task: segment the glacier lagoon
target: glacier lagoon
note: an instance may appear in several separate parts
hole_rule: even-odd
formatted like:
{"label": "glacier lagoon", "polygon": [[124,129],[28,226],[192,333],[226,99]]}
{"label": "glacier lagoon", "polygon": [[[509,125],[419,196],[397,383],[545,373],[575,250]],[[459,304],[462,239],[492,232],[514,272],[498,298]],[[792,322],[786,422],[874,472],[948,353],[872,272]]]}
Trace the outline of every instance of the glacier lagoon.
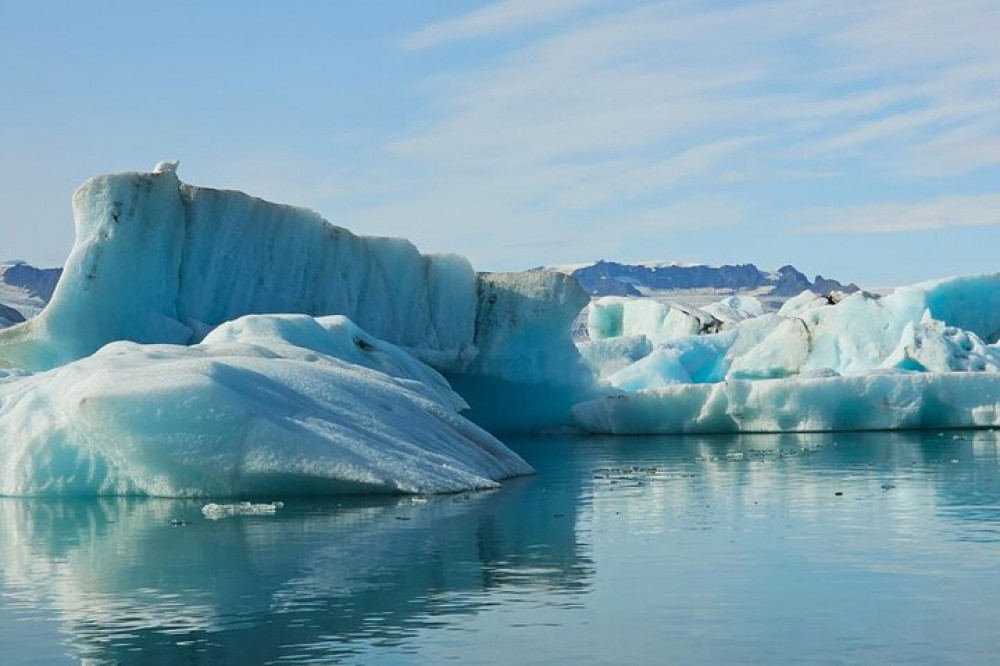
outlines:
{"label": "glacier lagoon", "polygon": [[289,499],[271,515],[206,519],[199,502],[161,499],[0,499],[4,538],[0,548],[0,644],[5,664],[148,663],[622,664],[627,663],[992,664],[1000,651],[997,558],[1000,548],[1000,433],[982,431],[511,439],[508,444],[539,472],[491,491],[416,498]]}
{"label": "glacier lagoon", "polygon": [[[78,238],[50,301],[41,312],[5,311],[0,332],[0,497],[3,528],[0,649],[16,663],[249,662],[526,663],[797,662],[991,663],[999,645],[983,628],[996,625],[991,569],[998,543],[997,434],[1000,416],[1000,274],[955,278],[898,289],[892,295],[803,293],[770,312],[753,298],[736,297],[700,308],[640,299],[590,300],[574,280],[556,272],[478,273],[461,256],[420,254],[407,240],[359,237],[305,210],[181,183],[170,164],[153,172],[94,177],[73,195]],[[841,434],[833,430],[923,428],[921,431]],[[589,341],[573,339],[585,306]],[[734,431],[781,431],[772,435],[704,435]],[[615,438],[601,433],[661,436]]]}
{"label": "glacier lagoon", "polygon": [[[90,178],[72,196],[77,239],[46,307],[28,320],[0,322],[0,496],[134,495],[175,497],[250,496],[289,491],[320,495],[366,492],[433,493],[485,488],[532,471],[494,435],[574,428],[600,434],[829,431],[1000,426],[1000,274],[958,277],[899,288],[889,295],[802,292],[771,313],[752,297],[736,297],[700,308],[636,298],[590,299],[574,279],[557,271],[477,272],[462,256],[422,254],[406,239],[365,237],[332,225],[312,211],[180,182],[175,163],[162,163],[151,173],[116,173]],[[574,339],[580,313],[586,308],[588,341]]]}

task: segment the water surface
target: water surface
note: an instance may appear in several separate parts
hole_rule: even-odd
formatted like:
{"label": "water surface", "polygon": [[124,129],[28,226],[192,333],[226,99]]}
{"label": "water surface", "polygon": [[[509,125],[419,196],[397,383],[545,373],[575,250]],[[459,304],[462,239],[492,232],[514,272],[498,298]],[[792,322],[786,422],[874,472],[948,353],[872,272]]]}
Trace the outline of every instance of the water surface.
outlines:
{"label": "water surface", "polygon": [[0,498],[0,650],[3,664],[113,663],[132,664],[374,663],[387,664],[858,663],[995,664],[1000,655],[1000,463],[997,432],[950,432],[626,438],[564,437],[509,442],[538,469],[538,476],[509,483],[500,491],[439,497],[321,500],[288,498],[276,515],[205,520],[200,503],[165,500],[53,501]]}

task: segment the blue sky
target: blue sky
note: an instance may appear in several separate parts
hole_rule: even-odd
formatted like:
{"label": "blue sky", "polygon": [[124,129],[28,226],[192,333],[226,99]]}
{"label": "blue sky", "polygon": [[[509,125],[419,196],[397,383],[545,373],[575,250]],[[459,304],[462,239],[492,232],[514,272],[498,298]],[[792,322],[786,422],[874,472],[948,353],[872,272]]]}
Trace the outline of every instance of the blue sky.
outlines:
{"label": "blue sky", "polygon": [[62,262],[72,243],[71,193],[86,177],[102,172],[151,169],[158,160],[180,158],[182,180],[314,208],[332,222],[364,234],[408,236],[424,251],[463,253],[481,269],[500,270],[600,259],[794,264],[803,270],[876,286],[1000,268],[1000,4],[993,0],[877,0],[869,2],[631,2],[627,0],[560,0],[319,2],[0,2],[0,256],[51,266]]}

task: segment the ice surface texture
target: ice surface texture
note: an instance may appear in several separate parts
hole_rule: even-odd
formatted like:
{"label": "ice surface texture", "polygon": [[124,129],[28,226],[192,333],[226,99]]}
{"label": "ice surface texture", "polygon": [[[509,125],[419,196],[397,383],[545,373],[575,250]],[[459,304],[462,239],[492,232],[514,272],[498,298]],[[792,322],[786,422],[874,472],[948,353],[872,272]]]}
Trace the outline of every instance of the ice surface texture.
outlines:
{"label": "ice surface texture", "polygon": [[73,194],[76,241],[50,304],[39,317],[0,336],[0,356],[13,365],[34,369],[50,368],[88,355],[114,340],[185,344],[199,341],[211,328],[245,314],[266,313],[345,314],[371,334],[404,346],[422,347],[459,358],[463,345],[472,345],[476,300],[476,274],[465,259],[455,256],[424,257],[405,239],[363,238],[329,224],[311,211],[265,202],[241,193],[183,186],[171,170],[155,174],[129,173],[94,177]]}
{"label": "ice surface texture", "polygon": [[619,298],[600,299],[590,310],[590,329],[593,340],[579,345],[585,358],[614,390],[608,397],[578,404],[572,411],[578,423],[595,432],[646,433],[815,430],[995,426],[1000,402],[1000,350],[982,339],[995,339],[1000,326],[1000,274],[942,280],[901,288],[883,298],[860,292],[838,299],[806,292],[788,301],[776,314],[756,314],[750,304],[725,303],[714,312],[735,312],[716,334],[698,329],[699,319],[663,304]]}
{"label": "ice surface texture", "polygon": [[852,377],[801,377],[767,380],[739,380],[708,384],[681,384],[607,396],[575,405],[574,415],[582,426],[593,432],[624,434],[820,431],[839,430],[872,430],[914,428],[950,428],[1000,426],[1000,378],[995,373],[878,373]]}
{"label": "ice surface texture", "polygon": [[496,439],[455,412],[465,404],[440,375],[396,347],[366,334],[343,316],[315,318],[301,315],[245,317],[216,328],[202,343],[190,347],[113,342],[91,356],[36,375],[8,377],[0,382],[0,495],[38,495],[267,496],[268,500],[295,494],[328,494],[369,492],[440,492],[496,487],[496,480],[532,472],[529,466]]}
{"label": "ice surface texture", "polygon": [[477,275],[467,260],[455,255],[423,255],[405,239],[362,237],[335,226],[308,210],[266,202],[239,192],[205,189],[181,183],[171,168],[153,174],[135,173],[95,176],[73,194],[76,241],[49,306],[34,321],[0,332],[0,364],[36,370],[50,368],[87,356],[111,341],[188,344],[200,341],[212,328],[243,315],[265,313],[344,314],[370,334],[407,349],[438,369],[529,382],[574,380],[587,372],[570,341],[569,324],[588,299],[572,278],[541,273]]}

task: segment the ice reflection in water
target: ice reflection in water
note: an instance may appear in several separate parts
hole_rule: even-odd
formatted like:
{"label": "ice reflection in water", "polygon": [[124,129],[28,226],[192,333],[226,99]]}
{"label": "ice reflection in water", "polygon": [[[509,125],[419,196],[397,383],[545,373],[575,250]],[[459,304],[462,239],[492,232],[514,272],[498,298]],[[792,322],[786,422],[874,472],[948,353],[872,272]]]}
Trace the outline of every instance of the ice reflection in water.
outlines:
{"label": "ice reflection in water", "polygon": [[[196,502],[113,500],[66,502],[0,499],[5,536],[3,546],[3,605],[19,614],[43,619],[34,609],[51,609],[69,640],[64,652],[99,662],[142,663],[260,663],[286,658],[296,662],[356,652],[353,642],[398,646],[415,626],[425,627],[446,622],[449,615],[473,612],[489,597],[498,602],[521,595],[560,607],[584,590],[591,566],[574,538],[573,505],[560,506],[543,498],[527,506],[522,496],[526,488],[515,483],[501,492],[418,499],[385,499],[326,502],[288,500],[278,515],[205,521]],[[0,645],[17,646],[18,634],[0,628]],[[550,522],[553,512],[570,515],[570,521]],[[11,648],[27,657],[31,651]]]}
{"label": "ice reflection in water", "polygon": [[0,551],[0,647],[7,663],[51,663],[58,659],[118,663],[250,663],[279,662],[488,663],[994,663],[1000,651],[997,562],[1000,555],[1000,464],[995,433],[932,432],[651,438],[552,438],[511,442],[539,471],[539,477],[513,482],[499,492],[414,500],[386,499],[326,502],[288,498],[278,515],[205,521],[197,503],[111,500],[67,503],[0,499],[3,541]]}

